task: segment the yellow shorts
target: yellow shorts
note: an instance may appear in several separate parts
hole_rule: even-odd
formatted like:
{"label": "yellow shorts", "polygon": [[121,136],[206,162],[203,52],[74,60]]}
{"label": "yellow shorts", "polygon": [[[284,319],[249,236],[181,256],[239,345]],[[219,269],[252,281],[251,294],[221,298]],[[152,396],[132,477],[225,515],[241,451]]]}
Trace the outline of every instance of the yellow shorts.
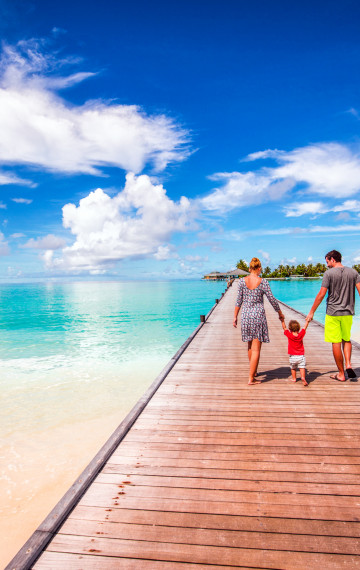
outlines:
{"label": "yellow shorts", "polygon": [[324,341],[332,343],[338,343],[342,341],[350,341],[351,328],[353,319],[352,315],[335,316],[325,315],[325,320]]}

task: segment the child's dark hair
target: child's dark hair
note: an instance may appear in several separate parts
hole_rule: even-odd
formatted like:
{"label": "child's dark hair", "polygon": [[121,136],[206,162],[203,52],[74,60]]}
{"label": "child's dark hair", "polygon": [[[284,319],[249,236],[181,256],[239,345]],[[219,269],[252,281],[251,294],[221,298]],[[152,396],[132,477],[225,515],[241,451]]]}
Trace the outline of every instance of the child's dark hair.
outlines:
{"label": "child's dark hair", "polygon": [[290,320],[288,327],[291,332],[299,332],[300,330],[300,325],[298,321],[294,320]]}

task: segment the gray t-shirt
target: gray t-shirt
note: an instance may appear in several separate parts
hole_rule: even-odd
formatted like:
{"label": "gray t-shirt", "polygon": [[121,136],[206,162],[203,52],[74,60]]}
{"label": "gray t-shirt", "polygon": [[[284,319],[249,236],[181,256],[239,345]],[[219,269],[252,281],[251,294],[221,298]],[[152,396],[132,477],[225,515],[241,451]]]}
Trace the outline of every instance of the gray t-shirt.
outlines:
{"label": "gray t-shirt", "polygon": [[360,283],[360,275],[356,270],[345,266],[340,267],[335,267],[331,268],[324,273],[322,283],[322,287],[326,287],[328,291],[326,314],[331,316],[354,315],[355,295],[355,287],[357,283]]}

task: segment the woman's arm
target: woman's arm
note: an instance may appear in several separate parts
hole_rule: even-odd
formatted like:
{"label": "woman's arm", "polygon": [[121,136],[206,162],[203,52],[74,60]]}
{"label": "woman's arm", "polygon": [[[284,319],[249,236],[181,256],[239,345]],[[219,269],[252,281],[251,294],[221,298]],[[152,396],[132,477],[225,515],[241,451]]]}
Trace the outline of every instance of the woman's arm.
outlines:
{"label": "woman's arm", "polygon": [[279,319],[283,322],[285,317],[284,316],[281,310],[278,302],[272,293],[269,283],[264,278],[263,283],[264,287],[264,291],[269,301],[273,307],[275,311],[277,311],[279,315]]}
{"label": "woman's arm", "polygon": [[238,314],[240,310],[240,307],[239,306],[235,306],[234,316],[233,325],[236,329],[237,325]]}
{"label": "woman's arm", "polygon": [[237,325],[238,314],[243,301],[243,284],[241,280],[240,279],[238,290],[238,294],[235,307],[233,325],[236,329]]}

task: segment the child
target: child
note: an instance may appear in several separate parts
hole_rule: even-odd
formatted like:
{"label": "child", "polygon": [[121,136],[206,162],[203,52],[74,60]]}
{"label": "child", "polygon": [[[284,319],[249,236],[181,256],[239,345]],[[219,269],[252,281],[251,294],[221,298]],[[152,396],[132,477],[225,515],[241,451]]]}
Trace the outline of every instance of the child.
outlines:
{"label": "child", "polygon": [[306,371],[305,368],[306,364],[304,347],[303,343],[303,339],[305,335],[308,324],[307,322],[302,330],[300,330],[300,324],[295,320],[290,320],[289,324],[287,329],[284,321],[281,322],[284,330],[284,334],[288,339],[288,347],[289,361],[292,377],[292,381],[296,383],[296,370],[299,366],[301,379],[304,386],[308,386],[305,376]]}

